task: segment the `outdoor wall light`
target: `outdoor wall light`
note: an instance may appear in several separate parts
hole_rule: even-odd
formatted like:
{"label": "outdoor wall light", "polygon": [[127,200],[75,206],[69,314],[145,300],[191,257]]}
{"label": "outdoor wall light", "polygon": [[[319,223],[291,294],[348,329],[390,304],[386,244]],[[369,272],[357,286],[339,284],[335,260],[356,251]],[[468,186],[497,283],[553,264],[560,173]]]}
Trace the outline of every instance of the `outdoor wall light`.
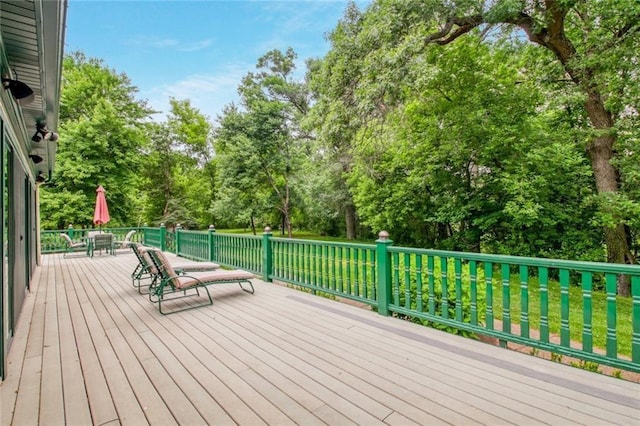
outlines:
{"label": "outdoor wall light", "polygon": [[32,136],[31,140],[34,142],[40,142],[43,140],[48,140],[54,142],[58,140],[58,134],[54,132],[48,130],[45,123],[39,123],[37,127],[36,133]]}
{"label": "outdoor wall light", "polygon": [[43,177],[42,172],[39,172],[35,179],[36,182],[39,183],[44,183],[46,180],[44,176]]}
{"label": "outdoor wall light", "polygon": [[26,84],[20,81],[7,78],[2,78],[2,85],[5,89],[9,89],[12,95],[20,104],[25,105],[32,102],[35,96],[33,90]]}

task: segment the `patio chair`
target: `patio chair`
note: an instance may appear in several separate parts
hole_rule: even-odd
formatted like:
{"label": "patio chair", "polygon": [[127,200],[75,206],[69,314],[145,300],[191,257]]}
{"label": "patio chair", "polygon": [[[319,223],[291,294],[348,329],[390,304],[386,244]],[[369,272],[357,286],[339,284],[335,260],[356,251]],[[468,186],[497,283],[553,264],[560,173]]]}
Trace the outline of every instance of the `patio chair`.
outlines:
{"label": "patio chair", "polygon": [[136,232],[136,230],[130,230],[122,241],[116,241],[113,243],[113,247],[114,253],[115,255],[115,250],[119,249],[130,248],[132,242],[131,240],[133,236]]}
{"label": "patio chair", "polygon": [[113,234],[109,233],[100,233],[93,236],[93,243],[91,253],[91,258],[96,250],[102,251],[104,249],[108,253],[113,255],[114,252],[113,247]]}
{"label": "patio chair", "polygon": [[65,251],[63,255],[63,257],[68,257],[66,256],[70,253],[81,251],[77,249],[83,248],[81,249],[86,249],[86,243],[84,242],[73,242],[70,237],[66,234],[65,233],[61,233],[60,235],[63,239],[65,243]]}
{"label": "patio chair", "polygon": [[[149,288],[149,298],[151,302],[158,304],[159,312],[164,315],[211,305],[213,301],[208,286],[223,284],[238,284],[243,291],[254,294],[255,290],[251,281],[255,277],[252,273],[241,270],[226,270],[214,271],[200,274],[184,275],[177,273],[163,252],[155,249],[147,251],[159,273],[156,282]],[[167,312],[162,311],[162,303],[168,301],[189,297],[199,296],[201,287],[205,291],[209,301],[194,305],[189,304],[184,307]],[[190,290],[195,290],[195,294],[188,294]],[[248,288],[242,285],[247,284]]]}
{"label": "patio chair", "polygon": [[[138,292],[142,294],[142,288],[152,286],[158,278],[159,272],[153,260],[148,254],[148,250],[154,250],[154,248],[145,246],[138,243],[133,242],[129,245],[138,259],[139,263],[131,274],[132,282],[133,286],[138,289]],[[172,264],[174,271],[180,274],[188,272],[194,272],[211,271],[220,268],[219,264],[211,262],[192,262],[190,263],[178,262]]]}

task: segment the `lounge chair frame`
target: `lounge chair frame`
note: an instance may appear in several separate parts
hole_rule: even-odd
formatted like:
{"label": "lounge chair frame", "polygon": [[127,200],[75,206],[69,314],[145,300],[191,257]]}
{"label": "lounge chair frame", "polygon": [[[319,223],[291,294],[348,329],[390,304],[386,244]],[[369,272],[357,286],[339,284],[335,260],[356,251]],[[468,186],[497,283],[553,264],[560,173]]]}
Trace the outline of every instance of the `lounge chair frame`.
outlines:
{"label": "lounge chair frame", "polygon": [[[241,270],[213,272],[197,275],[177,274],[164,254],[155,248],[147,251],[158,272],[158,277],[149,288],[149,300],[153,303],[157,303],[159,312],[165,315],[212,305],[213,301],[209,287],[210,285],[229,284],[238,284],[243,291],[252,294],[256,292],[250,279],[254,278],[253,274]],[[162,306],[163,302],[196,296],[200,295],[199,289],[205,290],[208,301],[194,305],[188,305],[183,308],[173,310],[169,312],[163,311]],[[192,289],[195,293],[188,294]]]}
{"label": "lounge chair frame", "polygon": [[[81,251],[87,251],[87,246],[85,242],[73,242],[69,236],[65,233],[61,233],[60,236],[65,242],[65,250],[63,256],[65,258],[71,253],[78,253]],[[84,250],[77,250],[82,249]]]}
{"label": "lounge chair frame", "polygon": [[[139,263],[131,274],[132,281],[132,285],[137,289],[140,294],[146,294],[143,289],[153,286],[159,278],[159,272],[157,266],[147,252],[149,250],[154,250],[154,248],[145,246],[138,243],[133,242],[129,245],[138,259]],[[173,269],[177,274],[182,275],[188,272],[208,272],[219,269],[221,265],[211,262],[198,262],[196,263],[180,263],[172,264]]]}

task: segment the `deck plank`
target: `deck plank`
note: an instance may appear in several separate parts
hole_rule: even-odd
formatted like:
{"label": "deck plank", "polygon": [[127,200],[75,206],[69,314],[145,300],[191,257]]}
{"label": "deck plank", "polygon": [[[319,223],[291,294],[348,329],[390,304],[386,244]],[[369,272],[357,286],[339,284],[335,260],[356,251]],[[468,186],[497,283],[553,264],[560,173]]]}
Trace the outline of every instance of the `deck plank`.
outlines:
{"label": "deck plank", "polygon": [[67,298],[69,305],[69,311],[73,322],[76,341],[85,386],[93,424],[102,425],[118,419],[118,414],[99,360],[98,354],[92,340],[89,325],[86,321],[82,307],[88,305],[84,292],[76,290],[82,287],[86,277],[82,271],[82,263],[73,258],[67,259],[68,263],[61,263],[60,267],[66,267],[70,275],[65,287],[67,291]]}
{"label": "deck plank", "polygon": [[29,331],[34,313],[38,286],[46,273],[43,268],[37,268],[34,275],[30,292],[25,299],[21,314],[21,319],[18,323],[10,349],[10,354],[7,361],[9,368],[4,381],[0,382],[0,395],[1,397],[0,424],[5,425],[12,424],[14,417],[15,410],[25,358],[26,349],[28,344]]}
{"label": "deck plank", "polygon": [[[163,317],[131,284],[130,274],[136,263],[134,255],[123,251],[116,256],[63,258],[59,255],[44,255],[44,264],[37,269],[9,355],[11,371],[2,385],[2,424],[64,423],[69,424],[239,424],[243,425],[266,424],[344,425],[353,424],[634,424],[640,416],[640,386],[465,339],[281,286],[255,281],[256,295],[245,294],[236,285],[212,286],[214,305]],[[179,301],[183,307],[193,302]]]}
{"label": "deck plank", "polygon": [[65,420],[63,390],[61,353],[59,327],[58,329],[59,306],[63,309],[64,307],[59,305],[57,295],[57,280],[58,270],[49,270],[45,279],[48,290],[46,294],[42,357],[42,366],[39,423],[64,424]]}
{"label": "deck plank", "polygon": [[66,284],[71,282],[69,270],[60,263],[56,261],[55,272],[55,282],[57,294],[60,355],[62,372],[65,420],[66,424],[91,424],[91,411],[86,396],[87,391],[85,385],[76,338],[67,292]]}
{"label": "deck plank", "polygon": [[35,291],[35,299],[33,313],[30,318],[31,323],[28,331],[28,338],[24,354],[24,361],[19,382],[18,393],[15,403],[15,408],[13,422],[24,422],[21,424],[38,424],[39,412],[32,407],[36,406],[40,406],[42,375],[42,352],[44,348],[44,322],[46,313],[47,281],[45,273],[45,277],[40,277],[45,283],[40,286],[32,284],[32,286],[43,291]]}

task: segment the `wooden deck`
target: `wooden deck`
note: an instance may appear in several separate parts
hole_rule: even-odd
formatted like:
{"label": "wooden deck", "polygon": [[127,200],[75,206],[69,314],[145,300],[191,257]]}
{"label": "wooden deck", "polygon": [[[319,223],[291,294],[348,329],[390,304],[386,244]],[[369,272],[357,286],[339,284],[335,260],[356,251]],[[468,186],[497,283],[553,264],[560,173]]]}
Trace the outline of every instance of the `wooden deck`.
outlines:
{"label": "wooden deck", "polygon": [[129,275],[137,262],[132,254],[122,252],[115,256],[64,258],[60,255],[47,255],[37,273],[9,354],[9,375],[2,384],[1,425],[5,425],[206,424],[396,425],[479,424],[637,424],[640,417],[640,385],[528,356],[379,315],[353,306],[255,279],[256,295],[245,294],[235,284],[214,287],[214,305],[164,317],[132,287]]}

